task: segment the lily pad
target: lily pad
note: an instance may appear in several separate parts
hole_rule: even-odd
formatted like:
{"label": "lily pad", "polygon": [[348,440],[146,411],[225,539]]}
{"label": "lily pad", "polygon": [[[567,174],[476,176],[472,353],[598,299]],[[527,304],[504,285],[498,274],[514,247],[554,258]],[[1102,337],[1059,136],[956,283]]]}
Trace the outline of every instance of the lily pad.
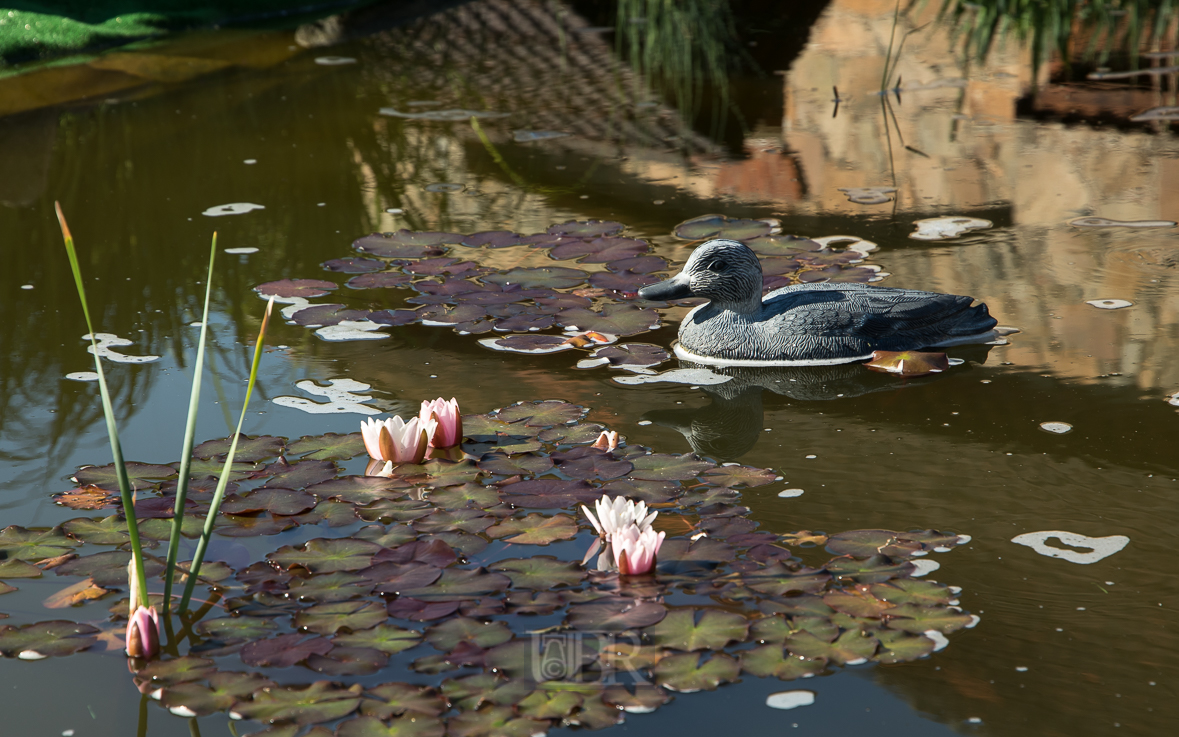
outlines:
{"label": "lily pad", "polygon": [[660,325],[659,314],[653,310],[641,308],[631,304],[610,303],[604,306],[600,312],[582,308],[578,308],[562,311],[556,317],[559,324],[568,330],[591,331],[622,337],[635,335],[657,329]]}
{"label": "lily pad", "polygon": [[529,558],[502,560],[492,565],[492,569],[505,572],[515,588],[542,590],[549,590],[559,586],[574,586],[584,579],[586,574],[577,563],[558,560],[551,556],[534,556]]}
{"label": "lily pad", "polygon": [[[351,309],[341,304],[321,304],[300,309],[292,315],[290,322],[301,326],[316,328],[339,325],[345,322],[366,322],[370,314],[369,310]],[[324,335],[329,334],[327,330],[317,334]]]}
{"label": "lily pad", "polygon": [[203,680],[215,671],[214,661],[207,658],[184,656],[162,660],[155,660],[136,672],[136,676],[141,679],[148,679],[155,685],[169,686],[186,682]]}
{"label": "lily pad", "polygon": [[[154,486],[154,482],[176,476],[176,470],[170,466],[155,464],[149,464],[134,462],[127,462],[126,469],[129,481],[133,488],[141,490],[146,487]],[[83,485],[95,485],[105,489],[118,491],[119,487],[114,464],[103,466],[89,466],[78,470],[74,475],[74,480]]]}
{"label": "lily pad", "polygon": [[254,667],[263,667],[267,666],[280,668],[291,667],[305,660],[312,654],[325,654],[331,650],[333,644],[325,638],[316,636],[308,638],[304,633],[290,633],[267,639],[249,642],[241,649],[240,656],[245,664]]}
{"label": "lily pad", "polygon": [[265,688],[254,693],[252,700],[237,702],[230,713],[246,719],[252,719],[267,723],[293,722],[300,725],[316,724],[335,720],[348,715],[357,709],[361,700],[362,687],[358,684],[345,687],[326,681],[317,681],[307,686],[277,687]]}
{"label": "lily pad", "polygon": [[786,647],[793,653],[801,657],[811,659],[822,659],[839,664],[855,664],[866,661],[874,655],[880,643],[874,636],[866,635],[858,630],[846,631],[831,643],[810,632],[804,631],[793,635],[786,640]]}
{"label": "lily pad", "polygon": [[675,227],[673,233],[678,238],[691,241],[715,238],[731,239],[741,241],[771,234],[774,228],[770,223],[760,220],[729,218],[722,215],[703,215],[683,222]]}
{"label": "lily pad", "polygon": [[[273,436],[256,436],[252,437],[243,435],[239,437],[234,460],[253,463],[281,455],[286,443],[285,439]],[[193,457],[206,459],[224,455],[228,453],[233,438],[222,438],[224,439],[206,441],[193,448]]]}
{"label": "lily pad", "polygon": [[660,622],[643,630],[654,645],[688,651],[705,650],[721,650],[730,643],[743,641],[748,633],[749,621],[740,614],[714,609],[703,609],[688,608],[673,610]]}
{"label": "lily pad", "polygon": [[715,653],[707,660],[701,663],[701,655],[694,653],[684,653],[664,658],[651,670],[656,683],[670,690],[685,693],[690,693],[706,690],[714,690],[721,684],[737,680],[740,672],[740,665],[736,659],[722,653]]}
{"label": "lily pad", "polygon": [[509,423],[522,422],[525,426],[536,427],[548,427],[575,423],[585,415],[588,410],[582,407],[558,400],[545,400],[532,402],[520,402],[500,410],[495,418]]}
{"label": "lily pad", "polygon": [[446,251],[444,244],[459,244],[464,236],[451,233],[435,232],[415,232],[402,229],[393,233],[375,233],[358,239],[351,244],[355,250],[382,258],[420,258],[442,256]]}
{"label": "lily pad", "polygon": [[769,644],[739,653],[741,670],[757,677],[776,677],[782,680],[789,680],[816,675],[825,668],[824,660],[811,660],[791,655],[785,651],[781,644]]}
{"label": "lily pad", "polygon": [[416,631],[405,629],[388,624],[379,624],[371,628],[354,631],[348,634],[337,634],[332,641],[335,646],[346,647],[371,648],[387,654],[394,654],[415,646],[422,640],[422,635]]}
{"label": "lily pad", "polygon": [[466,617],[458,617],[430,628],[425,633],[426,640],[437,649],[447,652],[451,651],[463,643],[468,643],[484,649],[496,646],[508,641],[512,638],[512,630],[504,622],[483,622]]}
{"label": "lily pad", "polygon": [[894,557],[904,557],[923,549],[922,543],[907,539],[904,534],[885,530],[856,530],[831,535],[826,545],[828,551],[837,555],[849,555],[866,558],[876,555],[884,555]]}
{"label": "lily pad", "polygon": [[416,621],[429,621],[446,617],[458,611],[460,602],[456,601],[426,601],[409,597],[400,597],[389,603],[388,608],[389,616]]}
{"label": "lily pad", "polygon": [[[432,717],[398,718],[387,724],[372,716],[362,716],[341,723],[336,730],[336,737],[443,737],[446,733],[446,726],[442,720]],[[366,699],[361,705],[369,704],[370,700]]]}
{"label": "lily pad", "polygon": [[9,526],[0,531],[0,558],[23,561],[38,561],[72,552],[79,542],[65,535],[61,527],[57,527],[47,530],[32,530],[17,526]]}
{"label": "lily pad", "polygon": [[255,286],[254,290],[263,296],[268,297],[272,296],[285,299],[299,298],[304,299],[309,299],[325,295],[339,287],[333,282],[315,279],[285,279],[265,283]]}
{"label": "lily pad", "polygon": [[373,674],[388,664],[389,655],[378,650],[365,647],[344,647],[336,646],[325,655],[313,654],[307,658],[307,667],[318,672],[333,676],[348,675],[352,676]]}
{"label": "lily pad", "polygon": [[474,711],[464,711],[449,719],[447,725],[447,736],[452,737],[532,737],[546,733],[550,722],[518,717],[512,707],[502,706],[490,706]]}
{"label": "lily pad", "polygon": [[366,690],[360,709],[361,714],[387,720],[398,716],[409,715],[414,721],[422,716],[439,716],[449,707],[434,688],[403,683],[385,683]]}
{"label": "lily pad", "polygon": [[616,632],[647,627],[661,621],[667,614],[667,608],[658,603],[633,599],[626,597],[609,597],[569,607],[568,625],[577,630],[600,632]]}
{"label": "lily pad", "polygon": [[[95,585],[106,587],[126,586],[128,581],[127,566],[131,558],[131,552],[119,550],[113,550],[75,558],[54,569],[58,575],[89,577]],[[164,568],[163,564],[145,555],[144,572],[149,580],[160,574]]]}
{"label": "lily pad", "polygon": [[919,376],[946,371],[951,366],[945,353],[906,351],[874,351],[872,359],[864,364],[867,368],[876,371],[898,374],[904,376]]}
{"label": "lily pad", "polygon": [[[441,509],[454,510],[470,508],[483,509],[496,505],[500,501],[500,497],[495,487],[476,484],[465,484],[456,486],[451,486],[431,492],[429,496],[430,502]],[[481,460],[479,465],[481,469],[493,473],[498,473],[487,468]],[[505,460],[507,456],[496,456]],[[551,469],[551,460],[548,465]]]}
{"label": "lily pad", "polygon": [[278,627],[274,622],[268,619],[253,617],[232,616],[200,621],[196,627],[197,633],[204,637],[224,642],[252,640],[266,637]]}
{"label": "lily pad", "polygon": [[373,590],[373,582],[361,575],[342,571],[313,576],[307,579],[294,579],[289,586],[289,596],[299,601],[312,601],[321,603],[345,601],[367,595]]}
{"label": "lily pad", "polygon": [[550,250],[551,257],[558,260],[581,258],[581,263],[602,263],[635,257],[648,251],[650,246],[642,240],[617,237],[601,237],[588,240],[572,241],[555,247]]}
{"label": "lily pad", "polygon": [[188,682],[165,688],[160,697],[161,703],[174,714],[188,717],[197,716],[205,716],[221,711],[227,710],[236,703],[257,690],[275,686],[274,682],[259,675],[234,672],[214,672],[208,676],[208,686],[193,682]]}
{"label": "lily pad", "polygon": [[861,583],[878,583],[894,578],[898,578],[910,575],[915,570],[913,564],[907,561],[895,562],[886,556],[875,555],[866,559],[857,559],[849,556],[834,558],[825,565],[826,570],[836,577]]}
{"label": "lily pad", "polygon": [[8,657],[18,657],[23,660],[35,660],[53,656],[66,656],[85,649],[98,642],[94,635],[100,631],[86,624],[58,620],[54,620],[15,627],[8,625],[0,626],[0,653]]}
{"label": "lily pad", "polygon": [[460,244],[464,246],[474,248],[484,247],[493,248],[502,248],[525,244],[522,236],[511,231],[482,231],[464,237]]}
{"label": "lily pad", "polygon": [[893,604],[915,604],[920,605],[943,606],[951,604],[955,598],[950,587],[936,582],[902,578],[883,583],[874,584],[870,586],[870,591],[875,597]]}
{"label": "lily pad", "polygon": [[265,487],[246,494],[226,497],[220,509],[226,514],[241,514],[267,511],[279,515],[296,515],[313,508],[316,502],[314,495],[301,491],[290,489]]}
{"label": "lily pad", "polygon": [[936,646],[933,640],[926,636],[919,634],[911,634],[899,631],[882,630],[875,634],[880,643],[880,648],[874,659],[878,662],[887,663],[907,662],[927,656],[935,650]]}
{"label": "lily pad", "polygon": [[550,226],[545,232],[554,235],[562,235],[575,236],[583,238],[609,236],[621,232],[625,226],[621,223],[610,221],[587,220],[585,221],[570,221]]}
{"label": "lily pad", "polygon": [[581,270],[562,267],[516,267],[507,271],[483,276],[482,281],[489,284],[494,284],[504,287],[515,284],[524,289],[543,287],[554,289],[563,289],[570,288],[583,284],[588,277],[587,273]]}
{"label": "lily pad", "polygon": [[307,488],[308,492],[322,498],[333,498],[359,505],[369,504],[374,501],[388,499],[397,499],[405,496],[406,490],[412,486],[404,480],[396,477],[388,478],[373,476],[343,476],[316,484]]}
{"label": "lily pad", "polygon": [[412,276],[398,272],[382,271],[374,273],[367,273],[352,277],[344,285],[353,289],[408,288],[412,282]]}
{"label": "lily pad", "polygon": [[326,270],[343,273],[360,274],[383,271],[387,267],[387,263],[381,260],[355,257],[332,259],[324,262],[320,265]]}
{"label": "lily pad", "polygon": [[551,516],[536,513],[520,518],[511,518],[487,529],[486,534],[493,539],[502,539],[506,542],[516,544],[547,545],[552,542],[574,538],[577,533],[577,524],[571,516],[560,514]]}
{"label": "lily pad", "polygon": [[637,369],[648,368],[669,360],[670,356],[664,348],[656,345],[640,343],[630,343],[621,345],[610,345],[598,347],[586,358],[578,362],[577,368],[591,368],[604,365],[614,368]]}
{"label": "lily pad", "polygon": [[520,714],[526,717],[534,719],[562,719],[568,716],[585,702],[583,696],[573,691],[555,691],[537,690],[518,703],[517,708]]}
{"label": "lily pad", "polygon": [[773,471],[745,466],[727,464],[704,472],[703,480],[709,483],[727,487],[744,486],[752,488],[762,486],[773,482],[779,478]]}
{"label": "lily pad", "polygon": [[631,478],[646,480],[685,480],[694,478],[714,467],[713,463],[700,460],[691,454],[678,455],[664,454],[651,454],[633,458],[634,471],[630,473]]}
{"label": "lily pad", "polygon": [[929,630],[935,630],[944,634],[948,634],[957,630],[972,626],[976,620],[974,616],[952,608],[913,604],[902,604],[887,611],[887,628],[913,633],[923,633]]}
{"label": "lily pad", "polygon": [[561,509],[591,503],[600,496],[599,491],[582,480],[564,480],[548,477],[539,479],[527,480],[500,486],[504,502],[513,506],[540,509]]}
{"label": "lily pad", "polygon": [[353,538],[340,538],[336,539],[316,538],[305,543],[300,547],[284,546],[267,557],[275,564],[289,569],[295,566],[303,567],[313,573],[321,573],[358,570],[366,567],[372,563],[372,556],[382,548],[374,543]]}
{"label": "lily pad", "polygon": [[463,599],[491,593],[505,589],[510,585],[510,579],[501,574],[488,572],[482,568],[470,570],[456,569],[445,569],[438,580],[428,586],[406,589],[400,592],[401,595],[413,598],[427,598],[432,601]]}

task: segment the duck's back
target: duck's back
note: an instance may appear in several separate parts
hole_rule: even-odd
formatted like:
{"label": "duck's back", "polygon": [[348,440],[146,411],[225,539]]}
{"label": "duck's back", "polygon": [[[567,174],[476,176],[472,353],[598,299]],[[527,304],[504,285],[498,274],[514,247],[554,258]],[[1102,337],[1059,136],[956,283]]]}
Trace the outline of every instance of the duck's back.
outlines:
{"label": "duck's back", "polygon": [[711,303],[698,308],[685,319],[680,332],[680,345],[695,356],[732,361],[819,363],[849,361],[867,357],[875,350],[899,351],[977,341],[995,327],[997,321],[990,316],[985,305],[971,306],[974,300],[970,297],[856,284],[825,284],[787,286],[764,296],[760,314],[746,315],[718,308]]}

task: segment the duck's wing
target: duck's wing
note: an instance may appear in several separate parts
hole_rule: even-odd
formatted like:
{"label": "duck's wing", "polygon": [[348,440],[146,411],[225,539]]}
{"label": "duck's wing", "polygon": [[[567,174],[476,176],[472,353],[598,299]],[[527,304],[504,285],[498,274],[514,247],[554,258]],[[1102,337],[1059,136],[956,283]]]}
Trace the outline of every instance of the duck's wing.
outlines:
{"label": "duck's wing", "polygon": [[908,350],[945,344],[987,333],[997,324],[983,303],[972,307],[972,297],[852,284],[845,285],[823,284],[806,287],[789,287],[770,294],[763,306],[792,331],[802,331],[861,346],[866,350]]}

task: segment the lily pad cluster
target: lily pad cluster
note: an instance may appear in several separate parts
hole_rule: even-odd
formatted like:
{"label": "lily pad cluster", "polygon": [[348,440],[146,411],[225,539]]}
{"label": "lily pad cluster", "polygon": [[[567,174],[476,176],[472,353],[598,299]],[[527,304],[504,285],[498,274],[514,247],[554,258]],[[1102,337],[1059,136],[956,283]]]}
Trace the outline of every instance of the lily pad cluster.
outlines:
{"label": "lily pad cluster", "polygon": [[[654,253],[649,242],[623,235],[623,223],[591,220],[555,224],[544,232],[525,235],[503,230],[466,234],[401,230],[361,237],[352,244],[358,255],[328,260],[322,267],[333,274],[352,275],[342,284],[329,279],[291,278],[255,286],[260,295],[291,304],[283,312],[290,323],[312,328],[324,340],[372,340],[387,337],[384,328],[412,324],[447,327],[460,334],[489,335],[479,342],[491,349],[522,353],[547,353],[598,346],[660,328],[660,310],[668,304],[638,299],[639,288],[662,281],[681,264]],[[766,291],[791,284],[828,281],[851,282],[877,281],[888,275],[864,261],[875,245],[857,238],[838,236],[815,239],[780,234],[778,221],[729,218],[721,215],[705,215],[675,226],[674,237],[691,241],[726,237],[743,241],[762,257]],[[619,365],[611,360],[590,365]],[[310,303],[326,296],[330,301]]]}
{"label": "lily pad cluster", "polygon": [[[270,535],[301,525],[317,528],[251,562],[209,560],[202,569],[198,597],[207,603],[160,659],[142,666],[133,677],[138,687],[176,715],[190,717],[220,712],[264,726],[268,735],[329,735],[536,735],[556,726],[606,727],[659,707],[678,694],[713,689],[744,677],[800,678],[866,662],[898,662],[924,657],[945,644],[945,635],[978,622],[958,606],[957,589],[921,578],[923,555],[946,551],[969,538],[928,530],[777,534],[750,520],[741,496],[782,481],[773,471],[623,445],[609,451],[591,446],[605,428],[586,420],[587,409],[560,401],[535,401],[463,418],[462,456],[397,466],[390,478],[355,475],[340,468],[364,450],[359,434],[307,437],[292,441],[272,436],[241,438],[236,479],[216,535],[233,538]],[[51,529],[6,528],[0,532],[0,579],[60,575],[63,584],[110,602],[110,615],[77,623],[62,617],[23,626],[0,626],[0,654],[32,660],[108,647],[126,615],[126,533],[116,499],[110,514],[79,517]],[[654,526],[667,534],[653,574],[623,577],[584,558],[596,534],[576,508],[604,495],[640,500],[660,512]],[[176,470],[170,465],[133,464],[142,534],[153,541],[166,537]],[[198,445],[185,522],[202,518],[215,461],[227,450],[228,438]],[[108,467],[86,467],[73,478],[80,488],[101,490],[112,483]],[[158,583],[159,570],[149,558],[147,575]]]}

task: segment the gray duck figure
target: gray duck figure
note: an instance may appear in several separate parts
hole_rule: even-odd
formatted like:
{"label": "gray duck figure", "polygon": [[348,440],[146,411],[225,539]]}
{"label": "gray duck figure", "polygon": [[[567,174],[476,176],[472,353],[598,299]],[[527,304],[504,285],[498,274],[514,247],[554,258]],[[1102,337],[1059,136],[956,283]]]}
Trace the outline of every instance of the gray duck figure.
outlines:
{"label": "gray duck figure", "polygon": [[902,351],[993,341],[999,336],[985,304],[974,305],[971,297],[849,283],[824,283],[787,286],[762,296],[762,268],[756,254],[744,244],[731,240],[711,240],[697,247],[676,277],[639,289],[639,297],[648,300],[672,300],[696,297],[711,300],[693,309],[681,323],[675,352],[682,359],[716,365],[829,365],[870,359],[875,350]]}

